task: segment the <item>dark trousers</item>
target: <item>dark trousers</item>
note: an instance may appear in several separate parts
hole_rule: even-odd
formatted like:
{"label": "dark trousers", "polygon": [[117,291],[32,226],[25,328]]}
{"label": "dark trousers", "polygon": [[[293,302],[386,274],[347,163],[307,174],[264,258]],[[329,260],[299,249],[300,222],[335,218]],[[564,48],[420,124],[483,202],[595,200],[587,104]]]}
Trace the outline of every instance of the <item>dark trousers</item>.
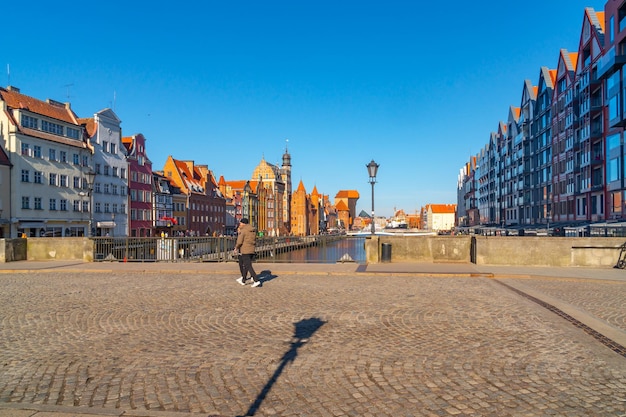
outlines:
{"label": "dark trousers", "polygon": [[254,281],[258,281],[258,276],[253,268],[252,264],[252,260],[255,254],[239,254],[238,260],[241,274],[245,281],[249,272]]}

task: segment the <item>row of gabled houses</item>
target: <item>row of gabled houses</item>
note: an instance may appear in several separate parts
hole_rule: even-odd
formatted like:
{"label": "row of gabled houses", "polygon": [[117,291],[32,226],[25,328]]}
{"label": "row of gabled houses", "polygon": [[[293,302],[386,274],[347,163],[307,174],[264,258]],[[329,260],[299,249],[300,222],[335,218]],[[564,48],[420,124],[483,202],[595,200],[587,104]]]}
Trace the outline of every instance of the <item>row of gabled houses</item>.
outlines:
{"label": "row of gabled houses", "polygon": [[462,167],[458,180],[458,204],[457,225],[461,227],[489,226],[574,227],[594,223],[626,220],[626,202],[624,129],[626,122],[626,4],[624,0],[606,1],[604,12],[585,7],[577,50],[571,52],[562,48],[558,53],[556,67],[540,67],[536,83],[524,80],[519,105],[510,107],[507,120],[499,123],[496,131],[490,134],[487,144]]}
{"label": "row of gabled houses", "polygon": [[293,191],[291,180],[291,156],[286,148],[282,158],[282,166],[270,164],[263,158],[247,180],[226,181],[222,175],[217,180],[215,173],[205,165],[168,156],[162,170],[154,169],[147,152],[147,140],[142,133],[123,137],[120,120],[112,109],[104,109],[87,118],[78,118],[69,104],[48,99],[44,101],[25,95],[16,87],[0,88],[0,238],[88,236],[131,237],[172,236],[217,236],[234,234],[239,220],[245,217],[265,236],[321,234],[330,228],[350,228],[355,216],[356,201],[359,197],[357,191],[338,191],[334,203],[315,188],[308,194],[302,182]]}

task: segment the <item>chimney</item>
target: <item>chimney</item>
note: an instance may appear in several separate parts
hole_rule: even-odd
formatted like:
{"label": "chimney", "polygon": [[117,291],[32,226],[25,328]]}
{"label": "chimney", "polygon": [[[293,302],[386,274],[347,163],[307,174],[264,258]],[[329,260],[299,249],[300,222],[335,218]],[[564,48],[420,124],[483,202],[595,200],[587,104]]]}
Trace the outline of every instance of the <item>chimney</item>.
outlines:
{"label": "chimney", "polygon": [[12,86],[8,86],[7,89],[8,91],[12,91],[15,92],[20,93],[20,89],[18,87]]}

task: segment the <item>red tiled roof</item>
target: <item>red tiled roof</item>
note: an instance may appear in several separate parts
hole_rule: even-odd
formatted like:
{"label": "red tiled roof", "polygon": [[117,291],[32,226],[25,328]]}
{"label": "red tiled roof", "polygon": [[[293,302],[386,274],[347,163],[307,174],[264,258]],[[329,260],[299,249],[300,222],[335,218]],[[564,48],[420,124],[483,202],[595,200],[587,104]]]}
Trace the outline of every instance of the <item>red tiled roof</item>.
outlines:
{"label": "red tiled roof", "polygon": [[71,109],[69,103],[65,104],[52,100],[44,101],[31,97],[25,95],[15,90],[8,90],[0,87],[0,96],[4,102],[6,102],[8,107],[18,109],[24,109],[30,112],[73,124],[78,125],[78,119],[76,115]]}

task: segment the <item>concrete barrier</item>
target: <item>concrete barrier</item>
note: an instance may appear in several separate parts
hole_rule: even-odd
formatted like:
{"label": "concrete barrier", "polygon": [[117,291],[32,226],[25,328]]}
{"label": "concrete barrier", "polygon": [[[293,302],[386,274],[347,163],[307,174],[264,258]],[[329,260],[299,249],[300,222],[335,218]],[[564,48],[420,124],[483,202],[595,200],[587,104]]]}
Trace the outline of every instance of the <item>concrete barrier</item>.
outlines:
{"label": "concrete barrier", "polygon": [[620,248],[626,238],[568,237],[494,236],[394,236],[380,235],[366,240],[367,261],[371,263],[380,262],[380,248],[383,242],[393,245],[391,262],[468,262],[487,265],[562,266],[566,267],[573,266],[602,267],[615,266],[620,256]]}
{"label": "concrete barrier", "polygon": [[0,239],[0,262],[7,262],[18,261],[27,259],[27,239],[17,238],[19,239]]}
{"label": "concrete barrier", "polygon": [[[377,263],[381,261],[381,244],[391,244],[391,262],[420,262],[425,263],[446,262],[473,263],[487,265],[535,266],[553,266],[568,267],[573,266],[600,267],[615,266],[620,257],[622,245],[626,238],[571,237],[491,236],[398,236],[376,235],[365,239],[366,262]],[[78,260],[93,262],[94,241],[88,238],[76,238],[50,238],[0,239],[0,262],[8,262],[22,260]]]}
{"label": "concrete barrier", "polygon": [[88,262],[93,261],[93,242],[91,239],[79,237],[66,237],[62,238],[27,238],[27,260],[80,260]]}

